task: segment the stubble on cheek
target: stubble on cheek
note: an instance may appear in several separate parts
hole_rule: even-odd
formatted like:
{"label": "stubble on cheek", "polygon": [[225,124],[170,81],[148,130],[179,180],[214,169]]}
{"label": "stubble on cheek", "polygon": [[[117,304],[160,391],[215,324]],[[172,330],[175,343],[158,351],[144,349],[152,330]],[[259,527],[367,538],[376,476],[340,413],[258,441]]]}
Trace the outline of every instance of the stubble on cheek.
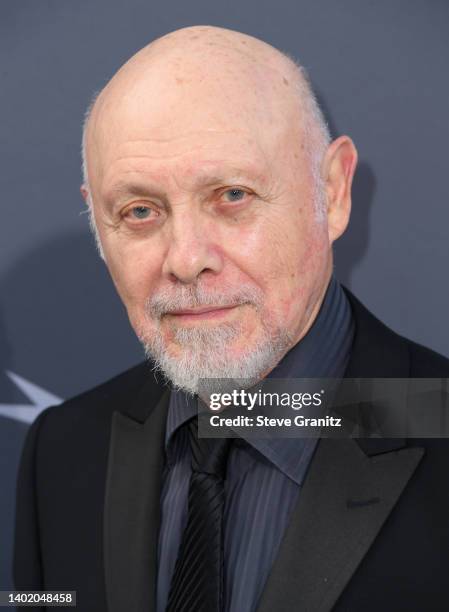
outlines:
{"label": "stubble on cheek", "polygon": [[[278,301],[281,320],[297,337],[307,325],[319,298],[323,283],[326,264],[325,244],[320,234],[315,237],[309,233],[302,242],[297,242],[296,247],[289,250],[283,259],[279,259],[278,265],[275,267],[273,277],[278,289]],[[292,245],[292,237],[286,238]]]}

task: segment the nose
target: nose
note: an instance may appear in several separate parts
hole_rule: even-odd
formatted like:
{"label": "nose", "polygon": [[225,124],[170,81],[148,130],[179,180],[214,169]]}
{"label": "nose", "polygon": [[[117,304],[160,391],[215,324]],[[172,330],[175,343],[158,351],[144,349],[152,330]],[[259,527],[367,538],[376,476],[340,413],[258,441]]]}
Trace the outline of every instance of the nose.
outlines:
{"label": "nose", "polygon": [[199,212],[195,212],[186,206],[186,210],[180,210],[174,211],[170,220],[170,227],[167,238],[168,246],[162,269],[164,275],[186,284],[195,282],[202,273],[209,272],[219,274],[223,266],[222,258],[216,240],[217,234],[210,222],[206,223]]}

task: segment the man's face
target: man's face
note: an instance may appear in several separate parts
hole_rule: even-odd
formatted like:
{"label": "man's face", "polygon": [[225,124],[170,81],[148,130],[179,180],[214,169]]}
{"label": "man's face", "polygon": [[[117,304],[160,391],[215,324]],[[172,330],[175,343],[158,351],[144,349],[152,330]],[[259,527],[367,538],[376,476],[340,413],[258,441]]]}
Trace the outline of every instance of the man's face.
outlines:
{"label": "man's face", "polygon": [[273,119],[272,115],[243,104],[238,112],[228,111],[225,100],[215,104],[188,96],[177,113],[172,98],[166,104],[146,111],[129,104],[99,133],[94,145],[95,167],[89,167],[95,219],[107,266],[127,310],[131,324],[148,351],[178,385],[195,392],[197,377],[257,377],[269,371],[308,330],[331,271],[331,255],[326,221],[318,219],[314,202],[315,192],[308,159],[302,147],[300,126],[288,128]]}

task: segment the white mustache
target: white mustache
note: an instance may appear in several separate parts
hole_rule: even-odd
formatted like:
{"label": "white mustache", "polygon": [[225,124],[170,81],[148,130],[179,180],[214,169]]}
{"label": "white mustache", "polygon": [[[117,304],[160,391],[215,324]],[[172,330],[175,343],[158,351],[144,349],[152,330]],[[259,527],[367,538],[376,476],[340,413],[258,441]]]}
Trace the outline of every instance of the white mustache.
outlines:
{"label": "white mustache", "polygon": [[252,304],[258,309],[263,305],[263,293],[260,289],[251,286],[241,287],[237,290],[227,290],[223,287],[220,291],[214,291],[190,285],[179,287],[175,293],[172,289],[158,292],[147,299],[145,306],[146,313],[153,318],[159,319],[166,314],[184,309],[189,309],[198,308],[206,306],[232,306],[246,304]]}

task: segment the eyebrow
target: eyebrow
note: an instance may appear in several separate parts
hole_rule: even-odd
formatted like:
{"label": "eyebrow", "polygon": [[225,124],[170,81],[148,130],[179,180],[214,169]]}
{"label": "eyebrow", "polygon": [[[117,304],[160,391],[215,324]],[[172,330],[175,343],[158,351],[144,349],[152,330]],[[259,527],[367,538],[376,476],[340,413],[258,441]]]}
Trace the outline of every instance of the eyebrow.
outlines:
{"label": "eyebrow", "polygon": [[[111,206],[117,203],[112,201],[118,198],[133,196],[158,197],[163,196],[163,190],[157,187],[150,181],[145,182],[120,180],[104,191],[103,196],[107,204]],[[252,182],[260,180],[262,173],[255,173],[248,169],[237,168],[231,167],[227,173],[216,173],[209,175],[205,174],[196,178],[194,184],[198,188],[203,188],[226,183],[230,184],[244,180],[249,180]]]}
{"label": "eyebrow", "polygon": [[154,195],[156,190],[152,189],[147,185],[139,182],[131,181],[119,181],[110,187],[109,187],[104,191],[103,195],[106,200],[110,200],[114,197],[120,196],[137,195]]}

